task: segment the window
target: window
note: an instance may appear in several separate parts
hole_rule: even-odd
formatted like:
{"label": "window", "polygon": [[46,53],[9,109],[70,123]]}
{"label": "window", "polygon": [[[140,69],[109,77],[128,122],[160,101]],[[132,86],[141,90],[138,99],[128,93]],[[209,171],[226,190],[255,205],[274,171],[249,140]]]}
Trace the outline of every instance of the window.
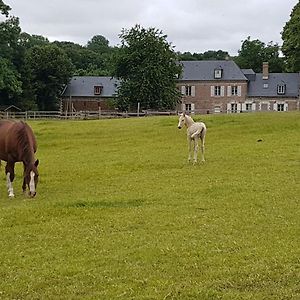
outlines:
{"label": "window", "polygon": [[265,83],[264,85],[263,83],[263,88],[266,89],[269,87],[267,83]]}
{"label": "window", "polygon": [[281,85],[277,85],[277,94],[281,95],[285,94],[286,89],[286,85],[284,84],[279,84]]}
{"label": "window", "polygon": [[284,111],[284,104],[283,103],[279,104],[278,102],[277,107],[277,111]]}
{"label": "window", "polygon": [[190,104],[185,104],[185,110],[187,111],[191,111],[192,109],[192,105]]}
{"label": "window", "polygon": [[214,95],[216,96],[220,96],[221,94],[221,86],[215,86],[214,89]]}
{"label": "window", "polygon": [[237,103],[231,103],[231,113],[237,113]]}
{"label": "window", "polygon": [[191,86],[185,86],[185,95],[187,96],[191,96],[192,92],[192,90]]}
{"label": "window", "polygon": [[252,103],[246,103],[246,111],[252,111]]}
{"label": "window", "polygon": [[100,86],[94,86],[94,95],[100,95],[102,91],[102,88],[104,87]]}
{"label": "window", "polygon": [[219,79],[222,78],[222,74],[223,70],[221,69],[215,69],[214,72],[214,77],[215,79]]}
{"label": "window", "polygon": [[231,86],[231,95],[234,96],[238,95],[238,87],[236,86]]}
{"label": "window", "polygon": [[184,86],[181,86],[181,94],[184,96],[190,96],[195,97],[195,86],[186,85],[182,85]]}
{"label": "window", "polygon": [[219,106],[215,106],[214,109],[215,114],[216,113],[220,113],[221,111],[221,107]]}

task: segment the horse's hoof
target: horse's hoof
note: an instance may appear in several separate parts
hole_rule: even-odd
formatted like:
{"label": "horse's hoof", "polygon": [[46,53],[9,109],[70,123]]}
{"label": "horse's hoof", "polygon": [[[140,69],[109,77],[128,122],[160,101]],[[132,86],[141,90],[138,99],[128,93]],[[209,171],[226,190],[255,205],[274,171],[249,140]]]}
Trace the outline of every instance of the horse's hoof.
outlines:
{"label": "horse's hoof", "polygon": [[14,198],[14,194],[9,194],[9,198],[12,199]]}

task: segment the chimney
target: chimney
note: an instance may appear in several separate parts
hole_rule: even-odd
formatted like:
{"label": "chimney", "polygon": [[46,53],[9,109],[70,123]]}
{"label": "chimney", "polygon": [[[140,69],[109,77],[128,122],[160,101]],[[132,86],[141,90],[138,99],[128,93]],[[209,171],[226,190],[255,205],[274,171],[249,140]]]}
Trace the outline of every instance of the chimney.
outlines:
{"label": "chimney", "polygon": [[262,78],[266,80],[269,78],[269,63],[267,62],[263,62],[263,73]]}

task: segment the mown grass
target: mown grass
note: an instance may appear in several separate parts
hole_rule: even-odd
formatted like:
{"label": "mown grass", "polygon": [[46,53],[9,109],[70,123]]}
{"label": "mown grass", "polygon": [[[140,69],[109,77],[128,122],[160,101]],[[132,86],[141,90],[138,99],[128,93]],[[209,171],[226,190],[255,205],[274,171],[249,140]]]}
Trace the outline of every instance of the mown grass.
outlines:
{"label": "mown grass", "polygon": [[4,168],[2,168],[0,195],[0,299],[246,299],[300,299],[300,113],[272,113],[268,114],[215,115],[195,116],[196,120],[204,120],[208,127],[206,146],[206,163],[194,165],[186,163],[187,151],[185,132],[177,130],[177,117],[157,117],[133,119],[86,121],[36,121],[30,123],[36,134],[39,146],[37,156],[40,160],[40,179],[37,198],[31,201],[21,194],[22,166],[17,167],[17,177],[14,183],[16,197],[12,200],[8,199],[5,184]]}

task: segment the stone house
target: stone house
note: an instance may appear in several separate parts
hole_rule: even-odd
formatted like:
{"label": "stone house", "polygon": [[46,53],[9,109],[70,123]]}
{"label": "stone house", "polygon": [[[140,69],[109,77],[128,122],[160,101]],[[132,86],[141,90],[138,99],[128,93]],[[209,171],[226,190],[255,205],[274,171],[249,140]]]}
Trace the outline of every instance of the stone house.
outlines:
{"label": "stone house", "polygon": [[[182,95],[181,103],[177,107],[177,111],[185,111],[204,114],[211,113],[236,113],[258,111],[287,111],[300,109],[300,98],[299,94],[300,84],[300,73],[269,73],[268,63],[263,63],[263,73],[256,73],[251,69],[240,69],[234,61],[226,60],[220,60],[216,61],[181,61],[183,68],[182,75],[178,79],[177,86]],[[113,101],[117,96],[117,89],[119,82],[117,79],[109,77],[85,76],[74,76],[66,87],[62,95],[62,111],[85,111],[114,110],[114,105]]]}
{"label": "stone house", "polygon": [[299,105],[300,73],[269,73],[268,63],[263,63],[263,73],[259,73],[250,75],[246,73],[244,74],[248,79],[248,86],[247,101],[253,103],[253,110],[260,111],[286,111],[299,110]]}
{"label": "stone house", "polygon": [[61,99],[61,111],[91,111],[106,110],[113,109],[113,100],[115,99],[117,91],[118,81],[114,78],[103,76],[74,76],[66,87],[62,94]]}
{"label": "stone house", "polygon": [[299,110],[299,105],[300,73],[269,73],[268,63],[263,63],[263,73],[256,74],[252,69],[241,69],[232,61],[185,61],[181,62],[183,66],[183,73],[181,77],[178,81],[178,88],[181,90],[182,98],[180,110],[201,113],[222,113],[220,112],[235,113],[257,111],[278,111]]}
{"label": "stone house", "polygon": [[248,79],[238,66],[233,61],[225,60],[219,61],[182,61],[183,71],[182,75],[178,81],[178,86],[181,91],[182,97],[181,110],[202,113],[217,113],[240,110],[241,104],[245,102],[247,95]]}

